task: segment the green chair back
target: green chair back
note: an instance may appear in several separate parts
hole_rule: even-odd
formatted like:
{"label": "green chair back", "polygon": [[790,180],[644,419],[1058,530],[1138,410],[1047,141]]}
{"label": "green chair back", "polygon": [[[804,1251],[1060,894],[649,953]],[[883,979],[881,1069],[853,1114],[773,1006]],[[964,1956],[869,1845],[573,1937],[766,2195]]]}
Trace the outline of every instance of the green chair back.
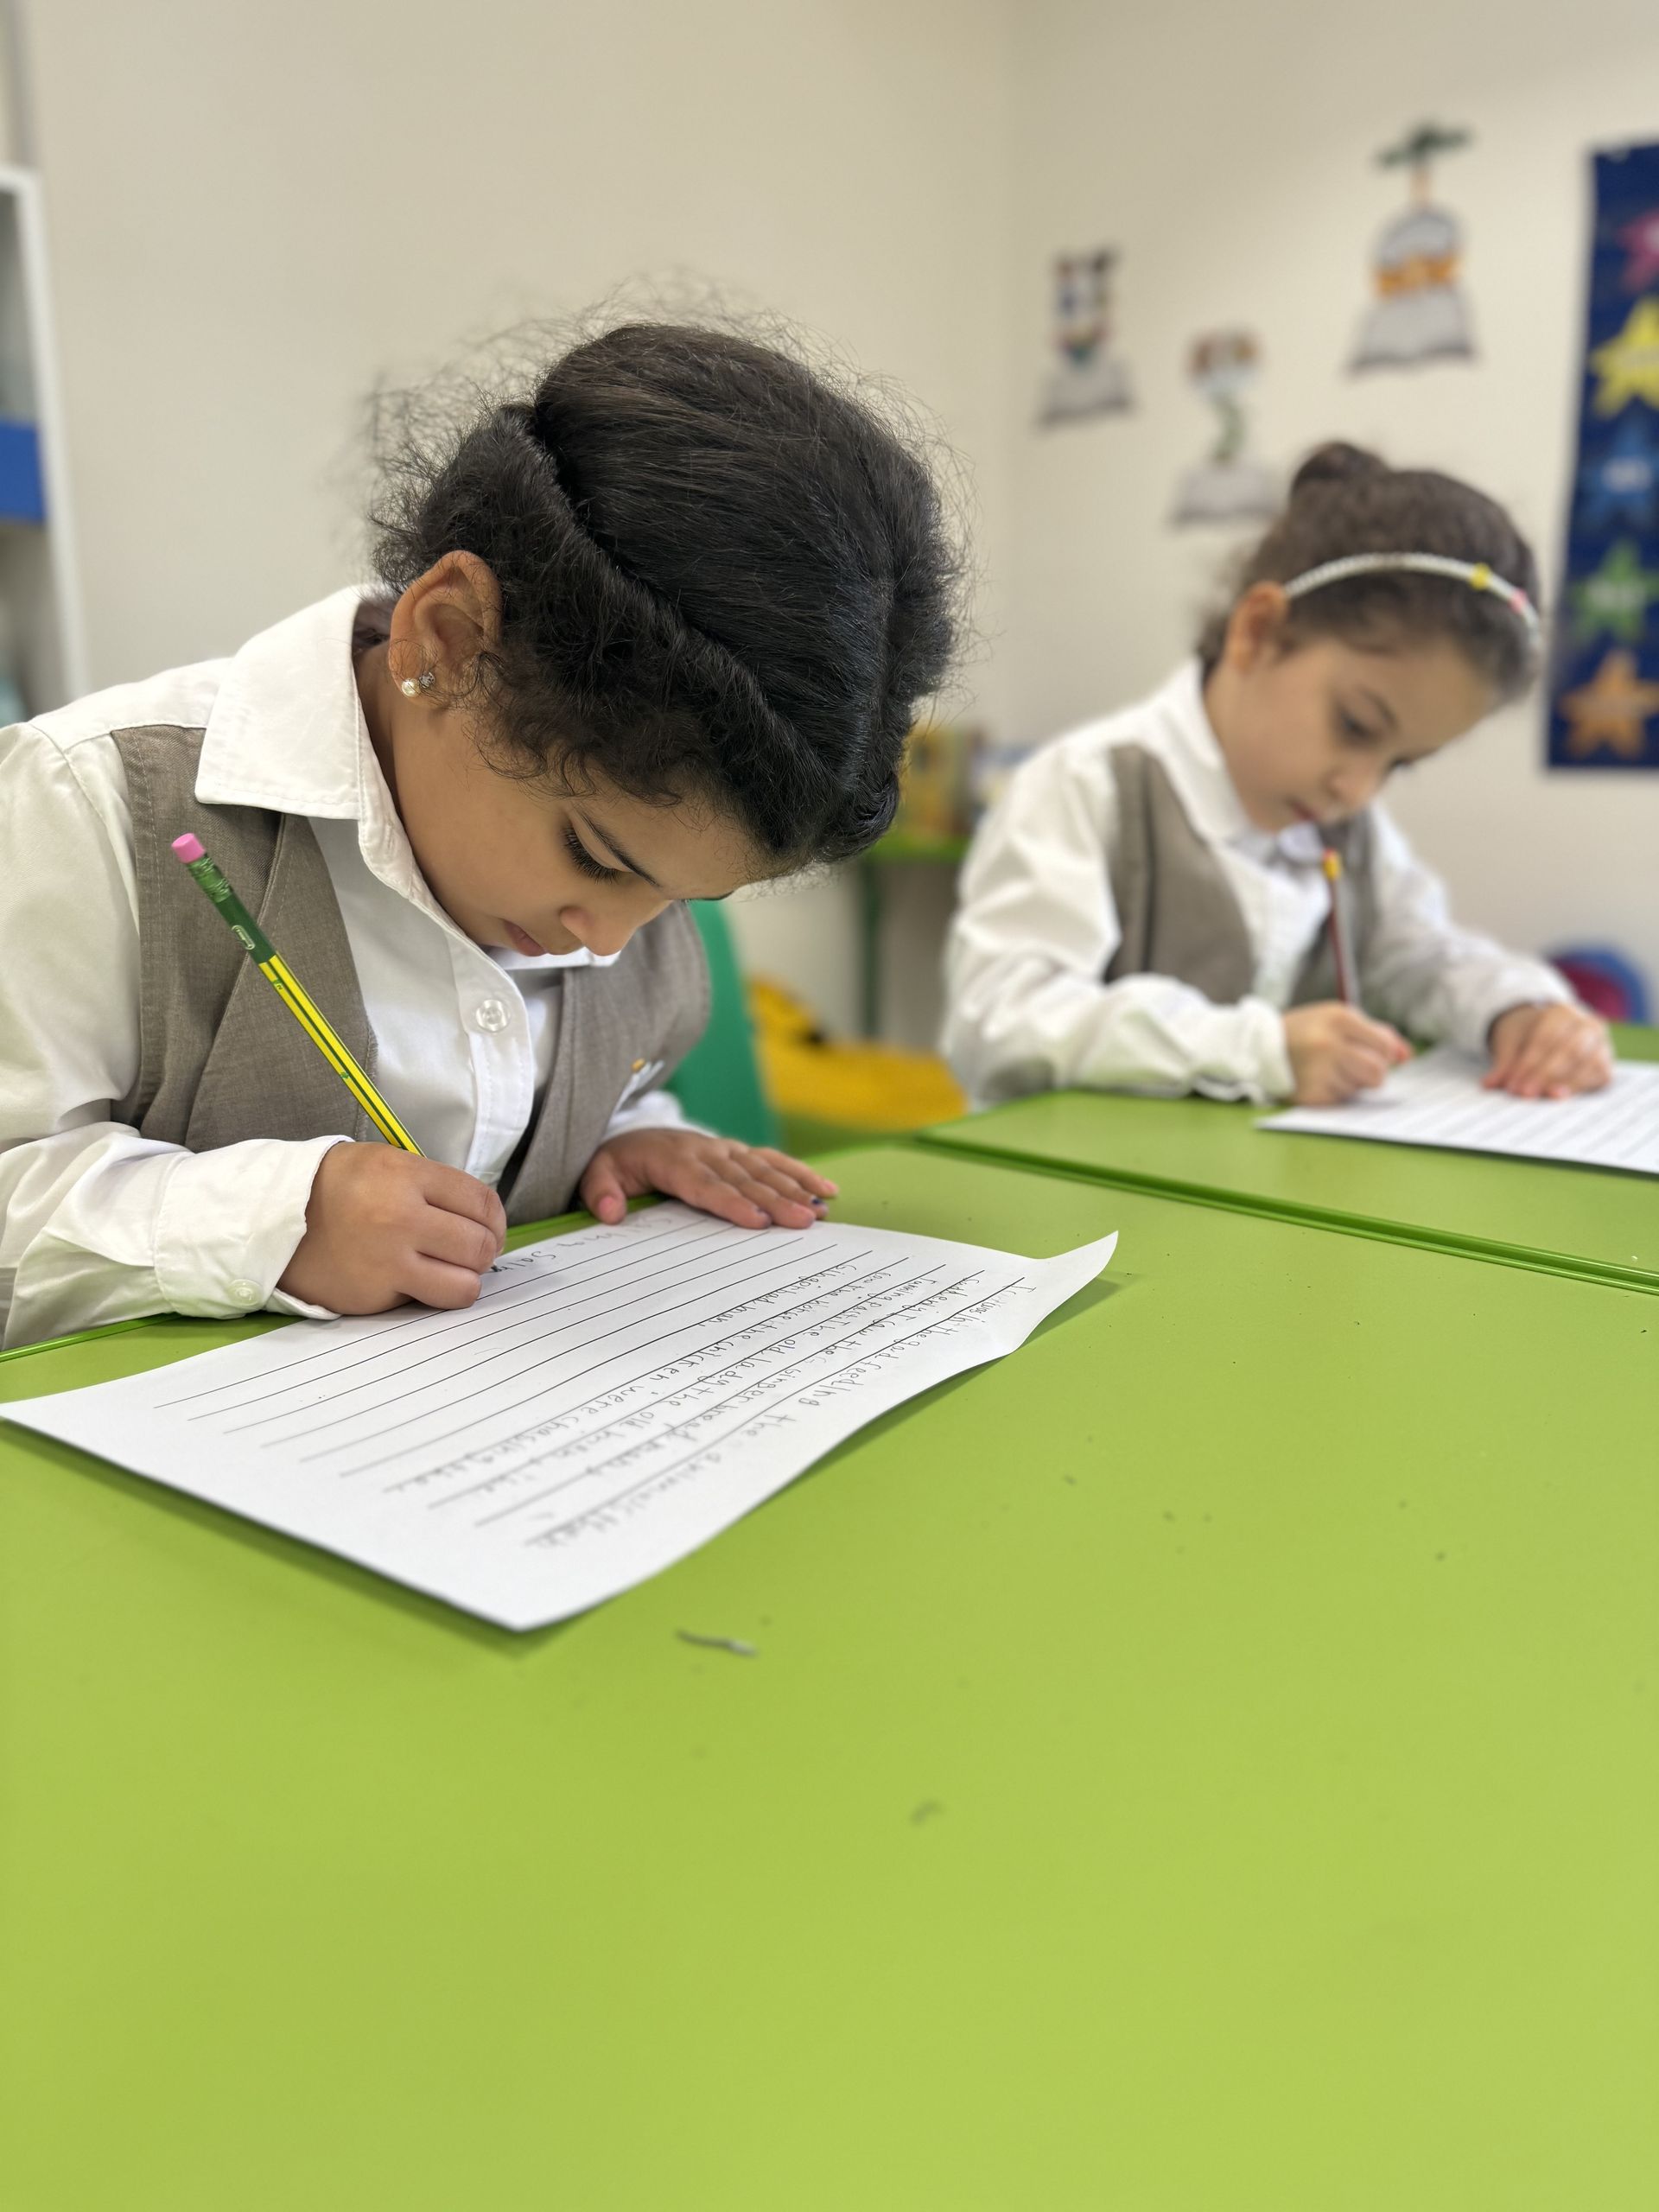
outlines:
{"label": "green chair back", "polygon": [[690,1118],[720,1133],[754,1145],[778,1143],[779,1124],[763,1088],[741,975],[728,921],[719,903],[692,901],[688,905],[702,937],[711,978],[711,1010],[705,1034],[679,1067],[668,1085]]}

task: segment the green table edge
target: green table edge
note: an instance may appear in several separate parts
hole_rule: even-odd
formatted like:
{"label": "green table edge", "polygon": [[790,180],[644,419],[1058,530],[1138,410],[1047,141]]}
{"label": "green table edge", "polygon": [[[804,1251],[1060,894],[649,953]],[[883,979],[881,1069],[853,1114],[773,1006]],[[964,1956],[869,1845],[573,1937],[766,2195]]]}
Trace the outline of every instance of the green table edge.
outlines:
{"label": "green table edge", "polygon": [[[1541,1250],[1531,1246],[1392,1222],[1384,1218],[1247,1193],[1196,1179],[1067,1163],[1008,1144],[976,1145],[971,1134],[981,1116],[975,1114],[915,1132],[915,1142],[989,1164],[1014,1165],[1030,1172],[1172,1198],[1177,1200],[1448,1254],[1659,1296],[1659,1280],[1646,1270]],[[1612,1033],[1620,1058],[1659,1063],[1659,1027],[1614,1024]]]}

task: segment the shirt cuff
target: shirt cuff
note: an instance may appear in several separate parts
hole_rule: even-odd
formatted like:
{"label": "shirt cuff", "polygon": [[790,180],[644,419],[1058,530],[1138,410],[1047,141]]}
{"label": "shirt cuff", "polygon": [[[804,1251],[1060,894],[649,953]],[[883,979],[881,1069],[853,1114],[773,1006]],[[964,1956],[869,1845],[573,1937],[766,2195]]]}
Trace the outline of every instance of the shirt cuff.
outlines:
{"label": "shirt cuff", "polygon": [[1293,1096],[1295,1086],[1281,1010],[1264,999],[1249,997],[1224,1010],[1223,1033],[1192,1075],[1192,1088],[1196,1093],[1220,1100],[1267,1103]]}
{"label": "shirt cuff", "polygon": [[666,1089],[651,1088],[623,1103],[613,1113],[601,1142],[638,1128],[656,1128],[688,1131],[697,1134],[713,1134],[687,1118],[677,1097]]}
{"label": "shirt cuff", "polygon": [[327,1309],[306,1305],[277,1291],[276,1284],[304,1233],[306,1209],[317,1167],[328,1148],[348,1140],[340,1135],[297,1142],[258,1140],[181,1156],[168,1179],[156,1222],[155,1269],[160,1293],[171,1311],[206,1318],[238,1318],[262,1309],[320,1319],[335,1318]]}
{"label": "shirt cuff", "polygon": [[1252,1024],[1252,1039],[1256,1048],[1256,1075],[1264,1099],[1277,1100],[1293,1097],[1296,1088],[1294,1073],[1290,1057],[1282,1011],[1265,1001],[1249,1000],[1244,1002],[1259,1018]]}

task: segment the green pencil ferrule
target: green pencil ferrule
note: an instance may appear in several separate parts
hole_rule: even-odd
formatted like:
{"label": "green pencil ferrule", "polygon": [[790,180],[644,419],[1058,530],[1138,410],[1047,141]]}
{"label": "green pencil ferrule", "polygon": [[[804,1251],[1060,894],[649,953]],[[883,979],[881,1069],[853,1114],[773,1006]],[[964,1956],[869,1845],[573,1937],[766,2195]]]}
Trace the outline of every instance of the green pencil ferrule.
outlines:
{"label": "green pencil ferrule", "polygon": [[236,936],[256,962],[264,963],[274,957],[274,948],[236,895],[225,876],[208,857],[187,864],[188,871],[219,908]]}

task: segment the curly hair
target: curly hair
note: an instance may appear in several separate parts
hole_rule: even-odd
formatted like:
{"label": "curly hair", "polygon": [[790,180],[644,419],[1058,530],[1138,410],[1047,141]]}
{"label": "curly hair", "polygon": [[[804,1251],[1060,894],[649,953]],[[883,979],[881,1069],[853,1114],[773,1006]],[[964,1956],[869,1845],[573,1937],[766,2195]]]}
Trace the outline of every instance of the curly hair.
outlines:
{"label": "curly hair", "polygon": [[450,551],[469,551],[488,564],[502,592],[502,634],[471,671],[496,764],[509,772],[578,782],[596,772],[632,795],[666,804],[699,798],[734,817],[761,854],[779,868],[849,857],[868,847],[893,821],[905,741],[918,702],[940,686],[956,647],[962,565],[937,478],[915,438],[867,391],[835,389],[826,373],[749,336],[688,324],[633,321],[571,346],[521,395],[491,403],[433,439],[416,410],[404,412],[372,515],[378,574],[399,592]]}

